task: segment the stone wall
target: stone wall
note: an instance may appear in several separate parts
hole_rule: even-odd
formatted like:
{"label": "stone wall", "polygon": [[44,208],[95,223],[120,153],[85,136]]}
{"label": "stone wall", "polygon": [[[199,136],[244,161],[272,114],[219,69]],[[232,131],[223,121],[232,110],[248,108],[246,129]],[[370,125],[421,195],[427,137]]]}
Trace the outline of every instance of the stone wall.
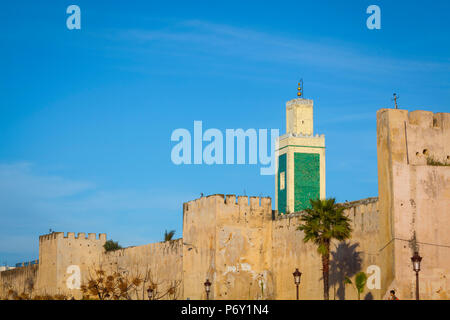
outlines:
{"label": "stone wall", "polygon": [[35,290],[37,294],[43,294],[43,290],[47,294],[51,295],[62,294],[73,294],[66,283],[75,271],[68,267],[75,266],[80,269],[82,281],[86,279],[90,267],[99,264],[101,260],[101,255],[104,250],[103,246],[106,241],[106,234],[101,234],[97,237],[96,233],[89,233],[87,237],[85,233],[78,233],[75,237],[75,233],[69,231],[66,235],[62,232],[56,232],[39,237],[39,262],[40,270],[37,282],[37,286]]}
{"label": "stone wall", "polygon": [[103,247],[106,240],[106,234],[90,234],[86,237],[84,233],[75,234],[70,232],[65,235],[61,232],[55,232],[40,237],[40,255],[39,265],[35,265],[17,268],[0,273],[0,297],[6,297],[7,292],[11,288],[19,294],[23,292],[34,295],[56,295],[61,294],[79,299],[83,296],[78,286],[73,281],[73,277],[79,272],[81,284],[86,284],[89,279],[96,278],[95,272],[102,268],[108,275],[119,271],[124,278],[131,279],[137,276],[146,279],[146,289],[141,284],[137,292],[131,292],[132,298],[143,299],[147,298],[146,290],[149,284],[156,285],[156,290],[160,293],[165,293],[170,286],[176,288],[174,295],[181,299],[183,295],[181,282],[182,278],[182,251],[183,243],[182,239],[156,243],[140,246],[126,248],[106,253]]}
{"label": "stone wall", "polygon": [[450,235],[449,231],[450,219],[450,166],[443,165],[450,162],[450,114],[421,111],[408,112],[407,110],[382,109],[377,112],[377,138],[380,206],[380,248],[383,248],[382,255],[384,277],[382,284],[383,290],[397,289],[400,299],[413,299],[415,295],[415,273],[413,272],[410,258],[416,249],[423,258],[420,274],[420,294],[422,299],[448,299],[450,286]]}
{"label": "stone wall", "polygon": [[270,198],[246,197],[237,197],[233,195],[213,195],[195,200],[184,204],[183,225],[183,237],[185,244],[183,252],[183,274],[184,294],[185,298],[196,299],[205,299],[205,293],[203,285],[206,279],[210,280],[213,284],[211,291],[211,299],[259,299],[272,297],[271,250],[271,219],[272,211]]}
{"label": "stone wall", "polygon": [[[303,272],[300,294],[301,299],[323,299],[323,289],[320,257],[315,246],[303,243],[303,233],[297,230],[300,214],[276,215],[271,210],[270,198],[238,197],[237,203],[235,195],[214,195],[189,202],[184,205],[184,234],[183,274],[185,299],[205,299],[203,284],[207,278],[213,283],[211,294],[212,299],[295,299],[295,287],[292,274],[296,267]],[[353,299],[357,297],[355,289],[343,283],[346,276],[351,278],[360,271],[368,272],[368,266],[378,268],[378,247],[379,215],[376,197],[343,204],[346,208],[345,213],[352,219],[353,236],[349,242],[333,243],[331,256],[330,295],[332,299]],[[371,290],[366,289],[363,298],[370,299],[379,299],[383,294],[380,289],[375,288]],[[369,269],[369,276],[373,272]]]}
{"label": "stone wall", "polygon": [[183,299],[182,272],[183,239],[179,239],[169,241],[149,244],[141,246],[130,247],[102,254],[100,266],[108,272],[119,272],[129,279],[137,277],[145,280],[136,292],[132,292],[132,299],[147,299],[147,294],[146,289],[151,285],[156,289],[155,295],[164,299],[171,298],[167,295],[162,297],[170,287],[176,288],[173,297],[179,299]]}
{"label": "stone wall", "polygon": [[[300,223],[300,213],[277,216],[273,223],[272,260],[272,271],[274,275],[274,294],[277,299],[295,299],[296,295],[292,272],[297,268],[303,273],[300,288],[300,299],[323,299],[322,265],[320,256],[315,245],[303,242],[304,233],[296,229]],[[352,221],[351,225],[353,229],[352,238],[345,242],[334,242],[331,247],[330,278],[330,299],[357,299],[356,291],[352,286],[343,284],[345,277],[349,277],[353,282],[355,274],[361,271],[367,272],[368,266],[378,266],[378,249],[376,239],[379,232],[377,198],[369,198],[362,200],[345,203],[346,208],[345,213]],[[368,290],[367,287],[361,299],[379,299],[382,295],[379,289]]]}
{"label": "stone wall", "polygon": [[32,294],[36,285],[39,268],[39,265],[31,265],[24,267],[20,267],[0,272],[0,299],[12,298],[13,295],[19,295],[23,293],[28,295]]}

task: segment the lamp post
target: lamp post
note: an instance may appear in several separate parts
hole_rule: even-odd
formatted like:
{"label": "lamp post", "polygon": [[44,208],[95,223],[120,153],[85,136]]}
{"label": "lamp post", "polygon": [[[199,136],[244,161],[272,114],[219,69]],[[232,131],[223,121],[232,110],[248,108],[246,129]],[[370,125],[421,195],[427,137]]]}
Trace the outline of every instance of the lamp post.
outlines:
{"label": "lamp post", "polygon": [[151,289],[150,286],[147,290],[148,299],[151,300],[153,300],[153,295],[154,291],[152,287]]}
{"label": "lamp post", "polygon": [[413,270],[415,271],[416,275],[416,300],[419,300],[419,276],[420,266],[422,258],[423,257],[419,256],[418,252],[416,251],[411,259],[413,266]]}
{"label": "lamp post", "polygon": [[295,285],[296,285],[296,297],[298,301],[299,299],[299,286],[301,278],[302,273],[296,268],[295,272],[293,273]]}
{"label": "lamp post", "polygon": [[206,295],[206,300],[209,300],[209,296],[211,287],[211,283],[207,278],[205,283],[204,283]]}

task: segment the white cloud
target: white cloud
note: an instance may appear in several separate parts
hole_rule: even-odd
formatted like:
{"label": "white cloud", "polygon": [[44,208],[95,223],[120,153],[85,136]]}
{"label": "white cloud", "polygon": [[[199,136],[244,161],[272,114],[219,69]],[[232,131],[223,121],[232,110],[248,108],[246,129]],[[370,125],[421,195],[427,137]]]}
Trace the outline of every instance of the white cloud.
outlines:
{"label": "white cloud", "polygon": [[33,165],[29,163],[23,162],[22,163],[8,164],[0,164],[0,194],[6,195],[7,197],[19,195],[22,197],[29,199],[47,199],[63,197],[74,195],[94,188],[93,184],[88,182],[74,181],[68,180],[61,177],[55,176],[38,175],[33,172]]}
{"label": "white cloud", "polygon": [[226,25],[215,24],[197,20],[190,20],[181,22],[156,30],[141,29],[120,31],[115,39],[132,41],[131,46],[138,50],[148,50],[154,43],[158,44],[158,50],[166,50],[167,54],[176,55],[186,54],[190,52],[199,52],[209,56],[213,54],[228,55],[246,59],[294,64],[300,66],[312,65],[324,68],[341,69],[347,71],[353,71],[379,73],[389,73],[395,71],[449,71],[450,65],[447,61],[439,63],[409,59],[398,59],[377,54],[377,48],[356,46],[350,43],[337,42],[331,39],[306,40],[279,35]]}

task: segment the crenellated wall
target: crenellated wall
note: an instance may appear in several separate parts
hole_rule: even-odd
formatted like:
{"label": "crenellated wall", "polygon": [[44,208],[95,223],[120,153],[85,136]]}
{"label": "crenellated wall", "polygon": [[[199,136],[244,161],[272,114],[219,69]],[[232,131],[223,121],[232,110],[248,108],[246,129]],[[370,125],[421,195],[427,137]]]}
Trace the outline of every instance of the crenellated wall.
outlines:
{"label": "crenellated wall", "polygon": [[[235,195],[211,195],[184,204],[184,234],[183,274],[185,298],[196,299],[205,299],[203,283],[207,278],[212,282],[211,299],[295,299],[292,272],[298,267],[303,273],[300,297],[304,299],[323,299],[321,279],[321,260],[314,245],[303,243],[303,233],[298,230],[300,213],[285,215],[278,215],[272,211],[270,198],[238,197],[237,203]],[[377,239],[379,227],[378,198],[369,198],[362,200],[343,204],[346,208],[345,213],[352,219],[353,236],[350,242],[333,243],[331,269],[331,297],[335,299],[356,299],[356,290],[344,284],[345,277],[352,278],[357,272],[366,271],[369,266],[378,267],[378,246]],[[366,290],[363,298],[376,299],[382,296],[381,289]],[[369,269],[369,276],[373,272]]]}
{"label": "crenellated wall", "polygon": [[[182,266],[183,238],[164,242],[153,243],[145,245],[125,248],[110,252],[104,253],[101,258],[100,266],[107,271],[123,273],[130,279],[136,276],[144,280],[138,291],[132,294],[133,299],[147,299],[147,294],[146,290],[149,285],[154,285],[160,296],[164,293],[171,287],[176,289],[175,295],[177,299],[182,299],[183,295],[182,278]],[[169,298],[169,295],[163,298]]]}
{"label": "crenellated wall", "polygon": [[[301,212],[277,216],[273,225],[273,239],[272,243],[273,261],[273,269],[275,288],[275,296],[279,299],[294,299],[296,294],[292,274],[296,267],[303,273],[299,292],[301,299],[323,299],[322,266],[320,256],[315,245],[303,242],[304,235],[302,231],[297,230],[300,223]],[[355,289],[349,285],[344,284],[345,277],[352,279],[356,273],[363,271],[371,275],[366,268],[378,265],[378,248],[375,240],[378,234],[378,217],[377,198],[366,199],[343,204],[346,208],[345,213],[352,221],[351,225],[353,229],[351,240],[344,242],[334,242],[331,247],[330,278],[330,299],[356,299],[357,295]],[[370,290],[366,289],[362,298],[371,299],[377,299],[382,295],[378,289]]]}
{"label": "crenellated wall", "polygon": [[32,294],[36,285],[38,274],[39,269],[39,265],[36,264],[23,267],[20,267],[0,272],[0,299],[12,298],[17,295],[24,293],[28,295]]}
{"label": "crenellated wall", "polygon": [[268,299],[273,298],[273,286],[271,265],[272,259],[270,250],[272,233],[272,206],[270,198],[249,197],[239,196],[237,203],[234,195],[227,195],[225,200],[218,208],[216,219],[216,272],[214,292],[216,299]]}
{"label": "crenellated wall", "polygon": [[413,299],[415,295],[415,274],[412,268],[410,258],[416,249],[423,258],[420,274],[420,296],[424,299],[449,299],[450,281],[450,228],[450,114],[421,111],[408,112],[407,110],[382,109],[377,112],[377,138],[380,206],[380,248],[383,248],[382,255],[384,275],[382,285],[385,292],[395,288],[403,299]]}
{"label": "crenellated wall", "polygon": [[40,270],[38,278],[36,291],[40,294],[46,293],[51,295],[60,294],[69,294],[71,290],[67,287],[67,280],[73,274],[73,270],[68,269],[69,266],[78,266],[81,272],[82,278],[85,281],[90,265],[100,264],[101,256],[104,250],[103,246],[106,241],[106,234],[99,234],[98,236],[94,233],[89,233],[86,237],[86,233],[78,233],[76,236],[74,232],[68,232],[66,235],[62,232],[55,232],[47,235],[40,236],[39,241],[39,262]]}
{"label": "crenellated wall", "polygon": [[211,299],[251,299],[270,298],[272,290],[271,257],[270,247],[271,236],[272,207],[270,198],[249,197],[230,195],[211,195],[184,204],[183,237],[185,244],[183,252],[183,265],[184,297],[192,299],[205,299],[203,284],[207,278],[213,283],[211,291]]}

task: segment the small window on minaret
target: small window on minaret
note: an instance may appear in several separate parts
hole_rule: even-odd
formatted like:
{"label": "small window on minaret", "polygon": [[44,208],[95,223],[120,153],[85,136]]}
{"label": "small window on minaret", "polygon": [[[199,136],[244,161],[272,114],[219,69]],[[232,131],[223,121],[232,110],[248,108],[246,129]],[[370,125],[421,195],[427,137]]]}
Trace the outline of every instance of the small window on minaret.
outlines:
{"label": "small window on minaret", "polygon": [[280,190],[284,190],[285,188],[285,172],[281,172],[280,175]]}

